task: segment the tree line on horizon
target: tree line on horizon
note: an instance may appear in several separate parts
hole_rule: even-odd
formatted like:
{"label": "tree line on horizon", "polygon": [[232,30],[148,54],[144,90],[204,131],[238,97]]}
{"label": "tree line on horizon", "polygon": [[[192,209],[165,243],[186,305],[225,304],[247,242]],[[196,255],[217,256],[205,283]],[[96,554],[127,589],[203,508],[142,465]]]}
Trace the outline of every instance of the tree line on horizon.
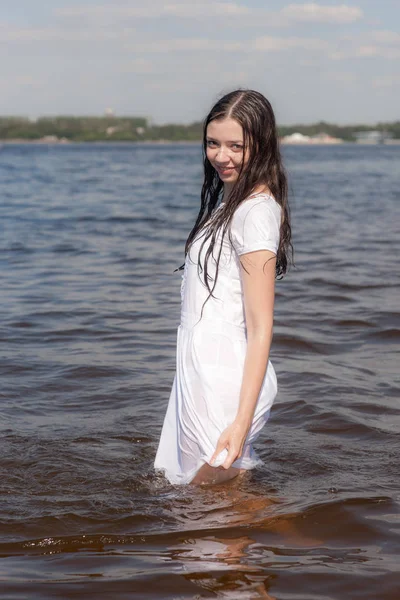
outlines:
{"label": "tree line on horizon", "polygon": [[[0,140],[18,140],[33,141],[51,137],[77,142],[104,141],[200,141],[202,137],[202,122],[195,122],[187,125],[177,124],[156,125],[151,123],[144,117],[120,117],[107,115],[102,117],[78,116],[66,116],[42,117],[35,120],[22,117],[0,117]],[[400,139],[400,121],[372,125],[359,124],[342,126],[322,121],[311,125],[302,125],[278,126],[278,132],[280,136],[290,135],[296,132],[306,135],[312,136],[323,133],[351,142],[356,140],[356,134],[360,132],[374,130],[387,133],[394,139]]]}

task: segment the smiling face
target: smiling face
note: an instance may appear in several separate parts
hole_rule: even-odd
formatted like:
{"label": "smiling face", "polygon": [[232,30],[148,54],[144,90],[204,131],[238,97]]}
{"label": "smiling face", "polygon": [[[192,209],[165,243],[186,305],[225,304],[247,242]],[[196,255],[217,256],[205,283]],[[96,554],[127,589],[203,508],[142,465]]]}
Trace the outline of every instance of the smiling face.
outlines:
{"label": "smiling face", "polygon": [[244,143],[242,126],[234,119],[228,117],[223,119],[215,119],[208,124],[206,134],[206,155],[209,161],[217,172],[225,187],[231,188],[238,178],[241,168],[247,163],[249,152],[244,153]]}

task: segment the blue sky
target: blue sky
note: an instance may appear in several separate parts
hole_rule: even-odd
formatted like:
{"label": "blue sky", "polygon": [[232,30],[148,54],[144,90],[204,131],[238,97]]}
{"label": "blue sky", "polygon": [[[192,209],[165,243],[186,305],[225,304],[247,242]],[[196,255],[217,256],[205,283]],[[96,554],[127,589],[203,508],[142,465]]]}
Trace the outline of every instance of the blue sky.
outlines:
{"label": "blue sky", "polygon": [[238,87],[256,88],[271,100],[279,122],[283,124],[308,123],[320,120],[342,123],[389,121],[400,120],[400,0],[321,1],[315,2],[240,0],[234,1],[196,0],[81,0],[18,0],[0,5],[0,73],[2,92],[0,96],[0,115],[22,115],[34,117],[53,114],[100,115],[109,107],[117,114],[150,116],[156,123],[201,121],[211,105],[221,94]]}

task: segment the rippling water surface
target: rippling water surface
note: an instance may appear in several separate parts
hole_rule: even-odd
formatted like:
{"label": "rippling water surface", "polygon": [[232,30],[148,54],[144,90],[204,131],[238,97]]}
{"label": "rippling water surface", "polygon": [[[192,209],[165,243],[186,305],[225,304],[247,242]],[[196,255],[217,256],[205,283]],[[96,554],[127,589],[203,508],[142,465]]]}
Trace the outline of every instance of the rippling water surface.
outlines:
{"label": "rippling water surface", "polygon": [[172,273],[183,261],[183,244],[197,212],[201,175],[200,148],[187,145],[142,146],[128,145],[4,146],[0,150],[1,310],[0,335],[0,581],[2,599],[86,598],[184,600],[209,598],[299,600],[397,600],[400,596],[399,555],[400,540],[399,467],[400,462],[399,291],[399,147],[363,146],[284,148],[292,189],[292,214],[297,266],[277,285],[275,333],[272,354],[280,388],[272,417],[256,445],[265,464],[238,482],[207,488],[173,487],[151,468],[173,377],[181,273]]}

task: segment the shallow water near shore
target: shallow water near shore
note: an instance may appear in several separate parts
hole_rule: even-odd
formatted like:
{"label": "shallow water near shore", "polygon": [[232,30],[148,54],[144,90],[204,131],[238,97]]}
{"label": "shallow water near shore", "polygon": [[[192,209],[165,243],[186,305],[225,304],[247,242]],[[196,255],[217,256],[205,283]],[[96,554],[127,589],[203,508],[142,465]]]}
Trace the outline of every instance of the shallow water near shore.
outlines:
{"label": "shallow water near shore", "polygon": [[400,460],[399,293],[399,146],[285,147],[284,154],[292,188],[292,213],[296,266],[277,286],[274,338],[271,359],[277,372],[279,392],[271,417],[255,447],[265,464],[240,479],[215,487],[171,486],[152,466],[174,373],[176,330],[179,320],[181,272],[173,272],[183,261],[184,242],[197,214],[201,181],[201,150],[195,145],[72,145],[60,146],[7,145],[0,149],[1,216],[0,441],[0,586],[2,599],[97,598],[158,600],[191,600],[204,598],[292,600],[397,600],[400,596],[399,556],[400,532],[399,464]]}

